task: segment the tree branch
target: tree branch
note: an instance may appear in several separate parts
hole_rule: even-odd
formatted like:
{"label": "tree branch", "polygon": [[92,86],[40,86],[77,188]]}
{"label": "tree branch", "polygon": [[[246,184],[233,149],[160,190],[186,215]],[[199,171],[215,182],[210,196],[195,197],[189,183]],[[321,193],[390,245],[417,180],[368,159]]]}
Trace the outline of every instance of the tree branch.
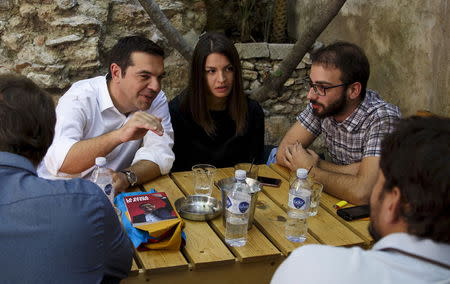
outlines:
{"label": "tree branch", "polygon": [[315,17],[309,26],[302,31],[292,49],[286,57],[281,62],[277,71],[269,76],[263,84],[263,85],[251,93],[251,97],[257,101],[261,102],[269,98],[273,98],[278,96],[284,84],[315,41],[324,30],[338,13],[346,1],[347,0],[331,0],[321,11],[321,17]]}
{"label": "tree branch", "polygon": [[152,21],[156,26],[161,33],[166,37],[170,45],[176,49],[189,63],[191,59],[193,52],[193,48],[189,45],[187,43],[177,30],[174,28],[168,19],[160,9],[158,4],[153,0],[138,0]]}

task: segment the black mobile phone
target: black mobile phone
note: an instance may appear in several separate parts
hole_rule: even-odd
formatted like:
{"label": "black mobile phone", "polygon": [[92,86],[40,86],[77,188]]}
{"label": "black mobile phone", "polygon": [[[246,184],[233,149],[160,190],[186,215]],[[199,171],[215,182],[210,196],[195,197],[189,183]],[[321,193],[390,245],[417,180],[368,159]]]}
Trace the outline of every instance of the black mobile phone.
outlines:
{"label": "black mobile phone", "polygon": [[274,187],[279,187],[281,183],[281,179],[273,178],[263,176],[259,176],[258,175],[257,180],[263,185]]}
{"label": "black mobile phone", "polygon": [[345,208],[342,208],[337,210],[337,214],[345,220],[350,221],[358,219],[365,218],[370,216],[370,209],[369,205],[360,205],[362,206],[357,206]]}

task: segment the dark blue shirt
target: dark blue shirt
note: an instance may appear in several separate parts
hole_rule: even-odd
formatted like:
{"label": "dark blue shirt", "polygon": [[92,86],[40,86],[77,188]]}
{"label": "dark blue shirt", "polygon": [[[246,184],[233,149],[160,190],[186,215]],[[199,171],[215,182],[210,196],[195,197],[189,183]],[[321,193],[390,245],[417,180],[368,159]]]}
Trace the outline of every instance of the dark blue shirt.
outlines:
{"label": "dark blue shirt", "polygon": [[48,180],[37,177],[33,164],[24,157],[6,152],[0,152],[0,246],[1,280],[10,283],[99,283],[104,279],[125,278],[131,266],[133,250],[131,243],[123,230],[112,206],[107,198],[96,185],[86,180],[79,179],[67,180]]}

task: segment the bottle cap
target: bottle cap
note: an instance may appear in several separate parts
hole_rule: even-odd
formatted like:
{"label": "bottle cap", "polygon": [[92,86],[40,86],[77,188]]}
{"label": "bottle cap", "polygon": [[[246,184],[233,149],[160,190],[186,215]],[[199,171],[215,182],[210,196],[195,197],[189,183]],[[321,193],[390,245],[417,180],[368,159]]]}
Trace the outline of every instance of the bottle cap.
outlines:
{"label": "bottle cap", "polygon": [[246,178],[246,171],[244,170],[236,170],[235,173],[235,178],[238,180],[245,180]]}
{"label": "bottle cap", "polygon": [[307,173],[308,173],[307,169],[302,168],[298,168],[296,172],[297,178],[305,179],[307,177]]}
{"label": "bottle cap", "polygon": [[100,166],[102,166],[106,165],[106,158],[104,157],[97,157],[95,160],[95,165]]}

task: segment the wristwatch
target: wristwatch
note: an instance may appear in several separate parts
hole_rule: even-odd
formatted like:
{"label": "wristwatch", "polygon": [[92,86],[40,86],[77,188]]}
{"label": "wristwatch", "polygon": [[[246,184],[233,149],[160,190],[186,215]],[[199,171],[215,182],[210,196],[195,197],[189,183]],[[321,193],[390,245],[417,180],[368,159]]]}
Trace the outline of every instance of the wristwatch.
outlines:
{"label": "wristwatch", "polygon": [[137,177],[135,173],[133,171],[129,170],[121,170],[120,172],[124,173],[125,174],[130,185],[130,187],[134,187],[136,185],[137,181]]}

